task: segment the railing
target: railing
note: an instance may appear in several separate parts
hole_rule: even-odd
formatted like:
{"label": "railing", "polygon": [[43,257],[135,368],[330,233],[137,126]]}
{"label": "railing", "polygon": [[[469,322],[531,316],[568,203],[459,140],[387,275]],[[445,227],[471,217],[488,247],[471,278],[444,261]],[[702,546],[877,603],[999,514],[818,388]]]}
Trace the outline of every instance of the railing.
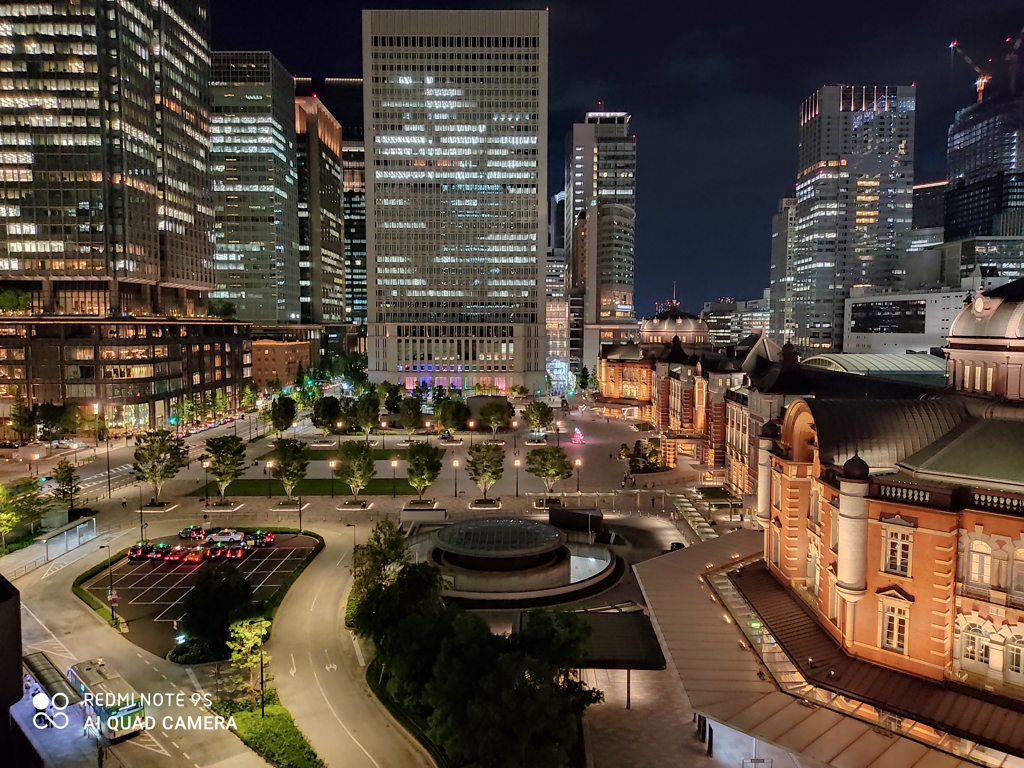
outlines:
{"label": "railing", "polygon": [[1024,495],[1003,492],[999,493],[974,490],[971,495],[971,503],[974,508],[985,510],[1020,515],[1024,514]]}

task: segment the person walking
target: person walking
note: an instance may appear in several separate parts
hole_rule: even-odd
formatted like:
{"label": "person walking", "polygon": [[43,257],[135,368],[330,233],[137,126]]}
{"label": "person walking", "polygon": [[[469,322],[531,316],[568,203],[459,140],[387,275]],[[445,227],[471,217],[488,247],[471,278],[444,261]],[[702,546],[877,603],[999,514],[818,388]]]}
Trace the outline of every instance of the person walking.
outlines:
{"label": "person walking", "polygon": [[127,508],[127,502],[126,498],[123,497],[121,500],[121,508]]}

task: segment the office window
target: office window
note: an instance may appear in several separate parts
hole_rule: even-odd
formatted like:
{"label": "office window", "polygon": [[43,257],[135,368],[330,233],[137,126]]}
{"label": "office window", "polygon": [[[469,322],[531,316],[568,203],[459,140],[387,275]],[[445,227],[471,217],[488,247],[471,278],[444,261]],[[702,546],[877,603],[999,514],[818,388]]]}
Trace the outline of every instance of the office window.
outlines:
{"label": "office window", "polygon": [[989,587],[991,578],[991,547],[987,543],[979,541],[973,541],[970,546],[967,579],[973,586]]}
{"label": "office window", "polygon": [[888,528],[886,538],[886,552],[884,560],[884,570],[889,573],[905,576],[909,575],[911,556],[912,535],[910,531]]}
{"label": "office window", "polygon": [[885,649],[904,654],[906,647],[908,616],[909,611],[906,607],[890,604],[883,604],[882,615],[882,631],[881,646]]}

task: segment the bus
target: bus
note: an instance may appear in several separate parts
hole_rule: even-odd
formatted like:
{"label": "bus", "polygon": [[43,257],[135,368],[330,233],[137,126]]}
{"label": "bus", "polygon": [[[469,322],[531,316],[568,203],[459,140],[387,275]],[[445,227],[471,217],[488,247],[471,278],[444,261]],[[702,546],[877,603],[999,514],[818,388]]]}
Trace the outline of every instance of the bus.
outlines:
{"label": "bus", "polygon": [[[93,659],[69,667],[67,671],[68,680],[82,697],[86,716],[99,725],[98,730],[110,741],[124,738],[142,730],[146,715],[141,696],[115,670],[106,666],[102,659]],[[106,705],[97,704],[97,699],[110,701],[112,699],[118,703]]]}

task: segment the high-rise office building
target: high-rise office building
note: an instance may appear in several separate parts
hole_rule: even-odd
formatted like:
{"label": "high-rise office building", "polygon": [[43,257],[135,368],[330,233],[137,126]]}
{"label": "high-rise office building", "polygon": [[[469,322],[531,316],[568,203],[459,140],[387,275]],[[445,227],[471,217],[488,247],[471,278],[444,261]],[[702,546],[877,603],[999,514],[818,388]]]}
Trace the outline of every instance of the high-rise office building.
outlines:
{"label": "high-rise office building", "polygon": [[298,154],[298,200],[300,291],[301,322],[307,324],[337,324],[344,321],[344,232],[342,192],[342,128],[316,96],[297,96],[295,102],[296,131]]}
{"label": "high-rise office building", "polygon": [[366,268],[366,228],[365,205],[366,197],[362,78],[346,78],[336,77],[320,78],[296,77],[297,95],[316,96],[341,124],[342,138],[345,286],[345,323],[365,325],[367,319]]}
{"label": "high-rise office building", "polygon": [[947,151],[948,188],[946,192],[944,225],[946,240],[953,241],[975,236],[1011,236],[1024,234],[1024,174],[1020,173],[1024,156],[1019,138],[1024,129],[1024,95],[1007,94],[991,97],[960,110],[948,130]]}
{"label": "high-rise office building", "polygon": [[216,289],[209,295],[215,299],[234,304],[239,319],[257,323],[296,323],[300,321],[298,197],[294,86],[292,77],[271,53],[264,51],[213,52],[211,83],[212,97],[212,170],[216,224]]}
{"label": "high-rise office building", "polygon": [[407,388],[423,382],[465,389],[473,387],[502,390],[521,384],[532,390],[544,387],[545,335],[543,256],[546,242],[547,74],[547,13],[538,11],[363,11],[363,56],[367,183],[366,210],[368,273],[368,350],[370,379],[402,382]]}
{"label": "high-rise office building", "polygon": [[565,225],[566,252],[572,290],[583,295],[583,317],[575,324],[582,328],[582,362],[594,368],[601,345],[625,342],[636,335],[637,329],[634,306],[634,263],[636,142],[630,128],[630,115],[625,112],[589,112],[582,123],[575,124],[565,140]]}
{"label": "high-rise office building", "polygon": [[546,253],[546,266],[545,283],[547,350],[545,369],[554,389],[563,390],[568,386],[569,358],[569,319],[568,278],[564,242],[564,215],[565,193],[561,190],[550,199],[548,222],[548,245]]}
{"label": "high-rise office building", "polygon": [[778,212],[772,217],[770,281],[769,291],[771,320],[769,334],[772,340],[781,346],[792,341],[795,334],[793,314],[793,286],[795,273],[794,254],[796,198],[784,198],[780,200]]}
{"label": "high-rise office building", "polygon": [[899,272],[900,245],[911,227],[916,87],[912,86],[851,86],[831,85],[820,88],[802,104],[795,219],[793,302],[794,344],[809,351],[841,351],[844,322],[844,301],[853,286],[881,287],[891,283],[894,271]]}
{"label": "high-rise office building", "polygon": [[0,412],[7,416],[15,390],[30,403],[77,404],[84,412],[100,415],[114,432],[172,425],[172,413],[183,398],[227,397],[234,404],[251,374],[248,329],[244,324],[206,319],[206,292],[214,286],[212,194],[210,190],[210,132],[208,10],[207,0],[125,0],[109,8],[96,2],[0,5],[0,72],[4,72],[0,150],[0,288],[11,301],[3,309],[5,331],[0,336]]}

